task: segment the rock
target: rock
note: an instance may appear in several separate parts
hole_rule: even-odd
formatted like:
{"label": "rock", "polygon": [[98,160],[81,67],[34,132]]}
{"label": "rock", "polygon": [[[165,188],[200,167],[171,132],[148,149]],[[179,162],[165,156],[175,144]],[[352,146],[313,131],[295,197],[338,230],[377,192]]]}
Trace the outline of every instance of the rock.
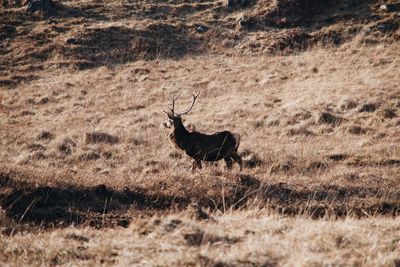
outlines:
{"label": "rock", "polygon": [[388,12],[389,10],[388,6],[384,4],[380,5],[379,9],[382,11]]}
{"label": "rock", "polygon": [[200,25],[196,27],[196,31],[199,33],[205,33],[208,29],[206,26]]}

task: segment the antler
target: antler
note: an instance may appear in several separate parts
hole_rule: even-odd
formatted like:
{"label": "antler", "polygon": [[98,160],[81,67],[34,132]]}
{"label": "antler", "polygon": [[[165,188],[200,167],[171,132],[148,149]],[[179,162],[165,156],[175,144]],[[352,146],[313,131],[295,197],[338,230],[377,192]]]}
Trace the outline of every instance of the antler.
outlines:
{"label": "antler", "polygon": [[185,111],[181,113],[176,114],[177,117],[179,117],[186,114],[190,112],[194,105],[196,100],[200,93],[199,91],[196,95],[192,93],[192,97],[193,97],[192,103],[188,110]]}
{"label": "antler", "polygon": [[163,111],[168,114],[169,113],[172,115],[174,115],[175,102],[179,97],[182,93],[181,91],[180,93],[173,97],[172,100],[172,109],[171,107],[170,112],[168,112],[164,110]]}

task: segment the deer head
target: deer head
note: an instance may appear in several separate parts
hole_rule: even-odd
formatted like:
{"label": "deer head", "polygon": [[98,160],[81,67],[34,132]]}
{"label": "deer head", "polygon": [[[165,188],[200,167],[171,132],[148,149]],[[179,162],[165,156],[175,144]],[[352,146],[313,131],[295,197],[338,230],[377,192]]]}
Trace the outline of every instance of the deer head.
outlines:
{"label": "deer head", "polygon": [[192,94],[192,101],[191,105],[186,111],[182,112],[179,113],[175,112],[175,102],[179,97],[182,94],[180,93],[172,98],[172,109],[171,107],[169,111],[162,110],[168,115],[168,120],[162,124],[166,128],[170,128],[179,126],[183,126],[181,118],[182,116],[187,114],[191,111],[200,92],[196,93],[198,94]]}

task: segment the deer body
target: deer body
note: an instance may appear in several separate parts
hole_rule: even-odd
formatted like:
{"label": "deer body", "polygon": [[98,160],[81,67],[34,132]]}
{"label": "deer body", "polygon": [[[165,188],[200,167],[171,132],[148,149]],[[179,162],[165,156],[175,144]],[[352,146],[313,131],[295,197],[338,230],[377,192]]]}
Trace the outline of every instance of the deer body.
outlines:
{"label": "deer body", "polygon": [[[218,132],[210,135],[204,134],[194,131],[191,132],[186,129],[182,122],[181,115],[177,115],[172,112],[167,112],[169,120],[169,125],[173,126],[173,130],[170,136],[170,138],[174,146],[184,151],[190,157],[194,159],[192,170],[194,170],[198,167],[201,168],[201,161],[216,161],[224,159],[228,168],[231,168],[233,161],[236,161],[242,169],[242,161],[237,151],[240,143],[240,135],[226,131]],[[197,96],[194,96],[192,106],[185,114],[189,112],[193,106]],[[169,128],[167,124],[164,124],[165,127]]]}

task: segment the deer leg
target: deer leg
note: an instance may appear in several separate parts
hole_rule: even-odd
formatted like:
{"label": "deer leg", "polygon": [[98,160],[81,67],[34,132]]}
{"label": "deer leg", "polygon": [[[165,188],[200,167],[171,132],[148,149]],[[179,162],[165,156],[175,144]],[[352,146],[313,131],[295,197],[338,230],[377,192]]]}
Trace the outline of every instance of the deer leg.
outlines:
{"label": "deer leg", "polygon": [[225,163],[226,161],[226,166],[228,169],[232,169],[231,168],[233,164],[232,157],[231,159],[230,155],[228,155],[224,157]]}
{"label": "deer leg", "polygon": [[240,170],[242,170],[243,164],[243,162],[241,158],[237,153],[237,151],[233,151],[230,155],[239,165],[240,166]]}
{"label": "deer leg", "polygon": [[202,168],[201,160],[194,160],[192,164],[192,172],[194,172],[198,166],[199,169],[203,169]]}

